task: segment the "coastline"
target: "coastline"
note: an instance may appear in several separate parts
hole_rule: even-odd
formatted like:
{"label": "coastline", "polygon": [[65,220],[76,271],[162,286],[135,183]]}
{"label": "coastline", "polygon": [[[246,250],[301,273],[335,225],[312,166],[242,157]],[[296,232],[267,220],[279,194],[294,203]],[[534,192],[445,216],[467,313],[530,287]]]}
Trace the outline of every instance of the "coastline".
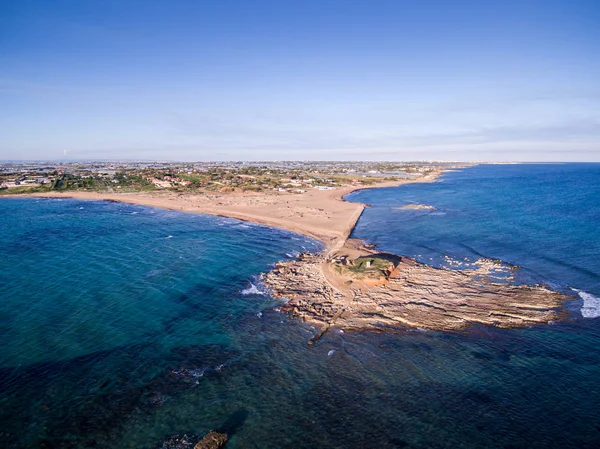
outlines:
{"label": "coastline", "polygon": [[209,193],[187,194],[163,191],[144,193],[139,192],[131,193],[77,191],[4,195],[0,197],[71,198],[86,200],[111,201],[158,208],[225,217],[283,229],[313,238],[325,244],[325,251],[330,255],[342,248],[367,205],[345,201],[344,197],[349,194],[361,190],[376,188],[394,187],[412,183],[435,182],[446,170],[440,170],[416,179],[400,179],[367,186],[359,185],[349,185],[329,190],[312,190],[302,194],[295,194],[275,192],[255,193]]}
{"label": "coastline", "polygon": [[[312,323],[320,328],[309,344],[318,339],[331,328],[376,331],[400,327],[450,331],[461,330],[476,324],[510,328],[555,321],[565,317],[560,308],[569,297],[543,286],[513,285],[497,282],[491,274],[501,265],[501,269],[509,272],[516,268],[487,259],[481,259],[476,268],[458,271],[432,267],[401,256],[379,252],[349,237],[367,205],[345,201],[344,196],[359,190],[399,186],[412,183],[435,182],[446,170],[441,169],[420,178],[404,179],[367,186],[350,185],[330,190],[315,190],[300,194],[272,192],[250,193],[187,194],[170,192],[136,193],[63,192],[11,195],[15,197],[68,198],[111,201],[232,218],[287,230],[319,240],[325,244],[325,249],[317,254],[302,254],[296,260],[278,263],[271,272],[262,275],[262,281],[272,296],[286,301],[279,309],[299,319]],[[367,259],[386,266],[379,270],[366,270],[367,277],[356,274],[356,263]]]}
{"label": "coastline", "polygon": [[[466,331],[424,331],[409,323],[392,322],[389,325],[372,326],[363,332],[352,332],[345,322],[337,319],[322,338],[313,345],[306,345],[323,328],[302,321],[302,316],[295,316],[294,312],[262,310],[266,305],[281,307],[282,301],[271,300],[268,296],[237,295],[248,279],[263,291],[261,284],[252,275],[261,271],[270,271],[259,259],[263,259],[261,250],[255,259],[242,258],[229,250],[218,245],[212,246],[214,252],[205,252],[226,258],[228,263],[235,254],[231,277],[226,276],[213,297],[213,290],[192,290],[197,282],[204,282],[184,271],[167,271],[149,279],[166,292],[163,307],[152,310],[146,306],[144,289],[128,290],[133,301],[138,296],[133,309],[135,313],[148,318],[139,322],[153,330],[154,338],[151,333],[148,348],[131,352],[132,356],[123,359],[123,364],[115,365],[113,361],[121,362],[121,354],[129,353],[116,352],[113,358],[75,359],[73,364],[58,363],[55,368],[60,375],[47,379],[46,376],[35,376],[37,364],[30,369],[24,364],[17,373],[23,376],[18,384],[22,392],[9,398],[7,410],[16,410],[9,420],[7,417],[7,428],[24,441],[23,422],[45,422],[48,428],[47,442],[64,441],[65,434],[74,441],[89,441],[90,435],[97,439],[97,435],[114,431],[114,435],[119,435],[119,427],[115,427],[114,422],[127,424],[130,421],[129,408],[121,409],[121,391],[127,399],[132,392],[128,387],[131,384],[139,394],[142,417],[149,417],[147,425],[136,427],[138,433],[124,433],[125,436],[118,441],[146,441],[151,437],[157,442],[168,432],[161,427],[153,434],[157,421],[154,416],[180,416],[183,423],[180,428],[184,429],[189,416],[216,416],[215,421],[225,422],[238,407],[250,408],[253,414],[257,410],[263,414],[247,420],[245,426],[259,422],[257,427],[248,427],[239,435],[244,441],[253,441],[245,436],[247,430],[266,436],[259,419],[277,415],[269,404],[282,404],[281,397],[293,387],[289,396],[292,402],[306,391],[307,385],[317,384],[329,388],[322,395],[340,399],[340,389],[355,392],[352,396],[344,396],[323,412],[323,401],[309,401],[296,414],[304,418],[306,416],[326,416],[341,404],[358,404],[362,408],[364,402],[372,408],[367,414],[351,409],[347,414],[365,417],[362,424],[367,429],[381,407],[383,394],[385,394],[385,403],[393,406],[413,396],[420,400],[409,415],[418,415],[432,403],[439,404],[440,410],[448,409],[448,404],[458,404],[466,419],[476,411],[500,410],[488,420],[476,424],[491,425],[494,430],[494,421],[505,419],[502,398],[521,398],[521,403],[513,404],[520,417],[529,412],[534,429],[540,404],[547,404],[550,399],[559,404],[561,400],[573,405],[572,409],[580,412],[582,400],[589,407],[581,412],[582,416],[596,405],[592,398],[585,402],[593,385],[587,381],[589,370],[581,369],[583,362],[594,361],[590,345],[596,341],[598,320],[580,319],[578,315],[579,305],[574,303],[570,308],[574,318],[572,323],[557,323],[554,326],[543,323],[517,330],[497,329],[487,325],[476,325]],[[85,224],[102,223],[94,211],[103,210],[102,204],[108,205],[110,225],[116,225],[117,235],[139,234],[134,229],[117,225],[121,221],[118,216],[111,218],[112,213],[122,209],[121,217],[134,224],[141,219],[147,224],[141,236],[150,252],[164,259],[165,267],[179,263],[165,258],[164,245],[176,249],[180,242],[184,247],[190,247],[178,236],[186,231],[186,222],[196,222],[193,215],[178,214],[176,211],[160,213],[160,209],[146,210],[155,214],[144,213],[138,206],[85,202],[77,200],[6,200],[7,210],[12,209],[17,220],[21,212],[30,209],[32,212],[39,210],[65,210],[79,217]],[[395,226],[383,225],[378,218],[381,211],[381,218],[387,221],[388,216],[394,214],[401,219],[419,215],[429,222],[438,220],[435,213],[388,210],[410,201],[422,201],[424,204],[435,204],[442,213],[450,210],[448,204],[453,201],[451,196],[444,196],[444,201],[436,202],[438,195],[425,193],[437,190],[452,191],[456,175],[443,174],[440,184],[416,185],[382,190],[370,190],[345,197],[347,201],[362,201],[373,205],[359,220],[357,228],[373,228],[374,241],[379,242],[377,235],[391,234],[399,236],[393,240],[381,240],[393,243],[410,237],[403,231],[400,233]],[[110,421],[109,431],[84,426],[79,434],[76,412],[73,426],[66,428],[58,421],[48,421],[50,415],[68,416],[69,402],[65,404],[64,395],[81,396],[88,399],[80,406],[101,418],[114,408],[119,412]],[[278,260],[277,254],[291,253],[285,246],[302,251],[303,237],[289,239],[291,233],[281,240],[278,231],[252,226],[249,228],[239,222],[214,228],[226,238],[232,225],[237,244],[237,237],[254,240],[258,232],[269,240],[269,232],[278,234],[268,245],[275,250],[271,262]],[[194,304],[200,304],[200,309],[186,306],[182,308],[186,315],[172,314],[181,318],[181,324],[169,328],[167,337],[177,344],[155,345],[165,338],[165,326],[154,326],[154,323],[167,322],[172,313],[181,307],[177,301],[179,291],[195,296],[189,296]],[[131,246],[101,245],[99,255],[105,254],[102,247],[121,253],[123,257],[132,260]],[[371,392],[374,379],[384,379],[383,388],[374,392],[377,394],[361,402],[361,395],[366,387]],[[59,279],[54,263],[36,263],[35,266],[53,279]],[[213,346],[204,342],[223,332],[228,346]],[[560,437],[558,431],[549,436],[546,427],[531,435],[531,442],[536,438]],[[167,289],[169,278],[184,280],[183,287],[174,292]],[[245,268],[247,260],[262,266],[259,270],[251,269],[240,277],[235,271]],[[430,415],[425,416],[422,429],[416,429],[414,441],[418,442],[423,429],[431,428]],[[265,376],[276,381],[281,391],[260,388],[265,385]],[[33,297],[33,289],[24,288],[19,291],[25,296],[22,304],[28,304],[27,294],[38,304],[40,298]],[[188,335],[197,330],[208,337],[195,339],[200,342],[196,348]],[[87,251],[87,245],[69,245],[67,240],[64,243],[65,250]],[[65,394],[50,397],[39,397],[45,387]],[[215,398],[227,398],[231,407],[214,407]],[[205,299],[215,306],[215,314],[204,315]],[[184,226],[169,232],[169,216]],[[204,269],[193,257],[189,258],[189,264],[195,271]],[[418,318],[426,317],[431,324],[433,312],[438,316],[437,309],[432,308]],[[32,256],[35,261],[36,251],[21,251],[17,258]],[[514,392],[526,387],[535,393],[515,396]],[[539,268],[535,265],[527,265],[518,256],[510,259],[526,267]],[[147,371],[149,381],[140,383],[138,373]],[[186,234],[189,242],[198,242],[202,251],[203,245],[193,234]],[[28,404],[43,404],[44,407],[35,407],[35,414],[28,413]],[[70,264],[73,267],[80,267],[79,272],[88,272],[86,264]],[[201,378],[191,377],[202,371],[193,369],[209,367]],[[206,286],[214,286],[217,278],[206,277]],[[229,300],[238,312],[229,318]],[[51,225],[30,215],[44,229]],[[157,228],[154,218],[162,219],[166,227]],[[582,427],[590,426],[593,432],[593,419],[583,421]],[[446,240],[433,248],[450,249]],[[76,238],[79,233],[70,226],[69,237]],[[577,390],[562,387],[577,382],[580,387]],[[156,235],[157,239],[144,238],[146,230]],[[486,188],[487,182],[474,184],[471,188]],[[389,313],[389,306],[382,304],[381,314]],[[429,233],[424,227],[425,224],[410,227]],[[114,374],[118,369],[130,377],[119,377]],[[409,441],[401,428],[397,437]],[[457,408],[451,406],[448,416],[455,416]],[[93,292],[94,284],[80,284],[79,287],[91,288]],[[501,442],[514,443],[510,434]],[[471,202],[464,204],[464,210],[471,212]],[[199,423],[207,430],[217,425]],[[161,268],[160,259],[149,268]],[[432,388],[432,379],[444,388]],[[19,309],[22,314],[29,314],[29,307]],[[43,232],[38,235],[42,242],[48,238]],[[274,434],[279,435],[281,426],[274,426]],[[393,428],[395,416],[392,409],[390,423]],[[351,447],[354,437],[343,440]],[[26,335],[35,336],[35,326]],[[384,446],[390,442],[386,437],[380,442]],[[222,372],[214,369],[225,362]],[[465,430],[476,432],[475,424]],[[201,220],[212,224],[222,220]],[[574,380],[568,373],[580,373]],[[107,389],[97,387],[108,381]],[[469,381],[465,383],[465,373],[470,373]],[[173,233],[173,239],[165,240],[164,237]],[[140,326],[137,335],[148,328]],[[177,371],[188,377],[180,377],[172,371]],[[134,210],[140,210],[139,214],[130,215]],[[20,265],[11,263],[9,268],[18,267]],[[455,226],[447,231],[461,230]],[[118,395],[111,396],[113,387]],[[409,252],[397,251],[397,254],[409,254]],[[85,382],[70,382],[82,378]],[[110,237],[115,237],[114,230],[110,231]],[[306,321],[312,320],[310,315],[306,315]],[[82,415],[82,419],[89,419],[89,415]],[[79,206],[84,206],[84,211],[78,211]],[[46,258],[38,260],[57,262]],[[91,317],[99,321],[100,315]],[[285,407],[280,407],[285,417]],[[76,295],[64,295],[76,299]],[[256,438],[256,441],[264,441],[264,438]],[[154,373],[161,370],[158,378]],[[339,435],[346,434],[342,428]],[[131,366],[140,366],[132,371]],[[125,329],[125,323],[118,325]],[[197,379],[200,383],[198,387],[195,383]],[[94,387],[90,396],[90,386]],[[276,437],[272,444],[277,445]],[[229,278],[237,281],[227,282]],[[409,421],[408,427],[415,423]]]}

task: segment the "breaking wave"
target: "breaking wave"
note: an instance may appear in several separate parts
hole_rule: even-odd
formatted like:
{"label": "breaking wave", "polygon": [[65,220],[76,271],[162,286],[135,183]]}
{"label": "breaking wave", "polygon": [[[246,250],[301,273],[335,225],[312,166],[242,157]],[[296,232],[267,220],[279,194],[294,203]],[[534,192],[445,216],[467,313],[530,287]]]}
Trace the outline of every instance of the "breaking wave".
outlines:
{"label": "breaking wave", "polygon": [[250,282],[250,287],[242,290],[239,292],[243,295],[265,295],[265,292],[260,290],[255,284],[251,283]]}
{"label": "breaking wave", "polygon": [[583,301],[583,305],[580,310],[582,317],[587,318],[595,318],[600,317],[600,298],[581,290],[572,289],[577,292],[579,296]]}

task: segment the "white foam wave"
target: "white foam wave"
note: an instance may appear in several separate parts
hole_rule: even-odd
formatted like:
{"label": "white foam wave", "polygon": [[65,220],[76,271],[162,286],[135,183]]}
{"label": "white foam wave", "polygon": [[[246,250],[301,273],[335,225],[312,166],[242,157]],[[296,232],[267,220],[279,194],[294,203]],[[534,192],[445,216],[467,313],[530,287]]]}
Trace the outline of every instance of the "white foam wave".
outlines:
{"label": "white foam wave", "polygon": [[580,310],[582,317],[587,318],[595,318],[600,317],[600,298],[593,295],[584,291],[572,289],[577,292],[579,296],[583,301],[583,305]]}
{"label": "white foam wave", "polygon": [[255,285],[251,283],[249,288],[242,290],[241,293],[243,295],[265,295],[265,292],[262,291],[257,288],[256,285]]}
{"label": "white foam wave", "polygon": [[[182,368],[178,370],[171,370],[171,373],[175,376],[180,378],[195,379],[200,379],[208,372],[214,371],[215,372],[220,372],[226,367],[226,363],[213,367],[208,366],[190,369]],[[198,384],[197,380],[195,383]]]}
{"label": "white foam wave", "polygon": [[328,357],[331,357],[335,352],[335,350],[330,350],[328,353]]}
{"label": "white foam wave", "polygon": [[203,377],[207,369],[206,367],[202,367],[200,368],[190,369],[172,370],[173,374],[179,377],[187,377],[198,378]]}

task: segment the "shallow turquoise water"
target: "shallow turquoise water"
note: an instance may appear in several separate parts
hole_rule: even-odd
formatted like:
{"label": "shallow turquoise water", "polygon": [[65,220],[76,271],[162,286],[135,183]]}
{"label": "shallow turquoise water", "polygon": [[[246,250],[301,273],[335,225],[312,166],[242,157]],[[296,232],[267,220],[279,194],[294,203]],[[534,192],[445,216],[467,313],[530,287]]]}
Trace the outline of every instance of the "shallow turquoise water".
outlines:
{"label": "shallow turquoise water", "polygon": [[[572,301],[570,321],[525,329],[506,330],[478,327],[459,334],[403,330],[381,335],[331,332],[313,346],[306,345],[315,330],[270,308],[277,302],[251,288],[257,274],[298,251],[318,248],[317,243],[293,234],[231,220],[113,203],[66,200],[2,199],[0,203],[0,255],[4,264],[0,276],[0,393],[0,447],[84,447],[153,448],[171,434],[203,434],[212,428],[224,429],[232,436],[227,448],[516,447],[597,447],[600,442],[600,319],[581,316],[582,299]],[[554,236],[554,244],[541,244],[555,232],[547,229],[560,219],[536,221],[542,211],[556,209],[564,200],[548,195],[556,204],[548,209],[537,203],[531,218],[514,205],[527,202],[502,200],[503,207],[491,205],[503,183],[502,167],[479,167],[446,175],[441,183],[359,192],[351,198],[374,204],[361,219],[356,234],[388,249],[444,264],[443,257],[508,256],[506,260],[521,265],[527,279],[552,282],[578,297],[571,287],[597,295],[596,227],[574,222],[571,233]],[[572,213],[586,211],[593,222],[598,212],[593,179],[579,174],[570,178],[586,180],[587,192],[572,200]],[[497,219],[515,213],[520,222],[493,225],[514,227],[509,239],[496,239],[491,232],[494,214],[483,219],[482,205],[496,210]],[[446,216],[392,209],[407,201],[434,204]],[[539,230],[520,240],[517,231],[522,222]],[[562,246],[570,249],[560,257],[560,272],[554,261]],[[489,241],[504,241],[501,254]],[[443,225],[434,220],[451,216],[456,219]],[[408,238],[415,229],[421,230],[415,241]],[[496,194],[484,187],[495,183]],[[468,226],[458,223],[466,213]]]}

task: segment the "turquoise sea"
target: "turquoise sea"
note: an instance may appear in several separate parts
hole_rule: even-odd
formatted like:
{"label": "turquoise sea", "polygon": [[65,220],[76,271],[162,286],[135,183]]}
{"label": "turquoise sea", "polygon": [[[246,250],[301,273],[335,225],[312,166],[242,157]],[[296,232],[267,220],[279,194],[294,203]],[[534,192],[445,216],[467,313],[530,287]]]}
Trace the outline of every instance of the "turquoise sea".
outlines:
{"label": "turquoise sea", "polygon": [[[278,261],[293,257],[297,252],[322,248],[318,242],[284,231],[232,220],[115,203],[72,200],[0,198],[0,448],[156,448],[172,434],[202,435],[213,428],[229,432],[228,448],[598,448],[600,441],[600,164],[558,164],[550,165],[483,165],[445,174],[438,182],[355,192],[346,199],[370,203],[353,234],[383,249],[439,266],[486,256],[518,265],[521,282],[549,284],[573,297],[566,305],[568,320],[523,329],[503,330],[480,326],[456,334],[402,329],[385,334],[329,332],[313,346],[306,345],[315,330],[276,311],[277,301],[262,292],[257,276]],[[410,202],[435,206],[433,211],[402,210]]]}

